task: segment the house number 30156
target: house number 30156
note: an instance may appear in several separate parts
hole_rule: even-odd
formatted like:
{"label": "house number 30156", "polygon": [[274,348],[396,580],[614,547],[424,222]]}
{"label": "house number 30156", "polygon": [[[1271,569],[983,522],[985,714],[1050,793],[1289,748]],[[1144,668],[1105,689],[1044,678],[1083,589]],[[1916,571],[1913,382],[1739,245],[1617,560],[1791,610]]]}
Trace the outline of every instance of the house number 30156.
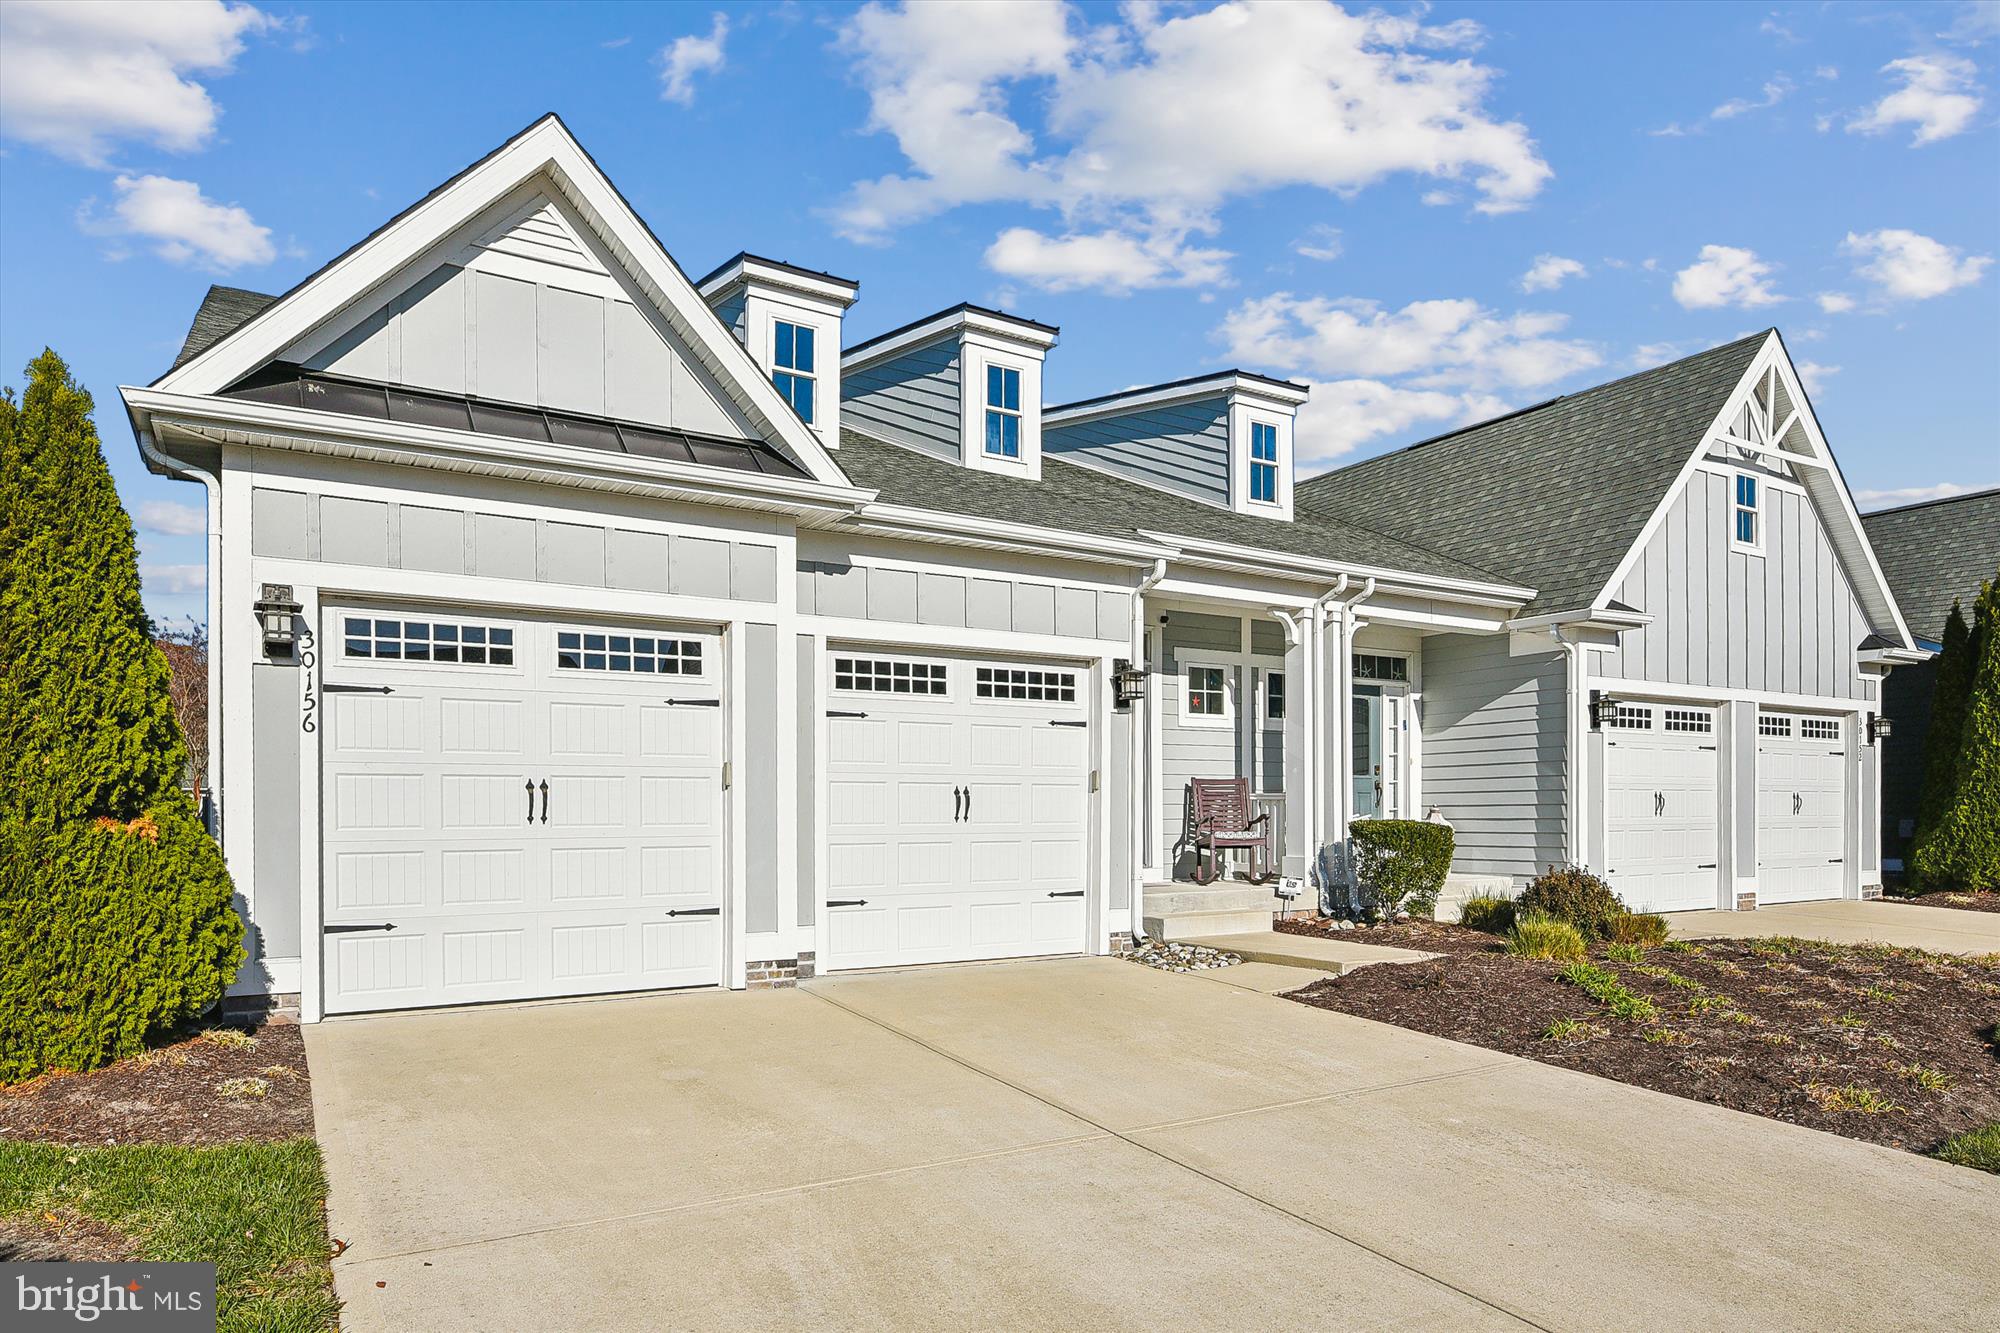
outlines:
{"label": "house number 30156", "polygon": [[317,659],[316,648],[316,637],[310,628],[301,631],[299,660],[302,668],[303,693],[302,698],[302,731],[309,734],[316,731],[316,711],[317,705],[314,677]]}

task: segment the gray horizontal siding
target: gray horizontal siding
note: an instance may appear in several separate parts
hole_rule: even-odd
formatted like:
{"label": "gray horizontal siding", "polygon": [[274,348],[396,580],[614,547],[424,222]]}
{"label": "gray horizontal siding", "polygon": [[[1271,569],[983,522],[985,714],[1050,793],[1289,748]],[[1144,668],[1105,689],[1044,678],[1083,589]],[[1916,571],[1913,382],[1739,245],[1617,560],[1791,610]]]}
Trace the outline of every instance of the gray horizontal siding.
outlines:
{"label": "gray horizontal siding", "polygon": [[1563,658],[1559,652],[1512,658],[1507,636],[1442,635],[1425,638],[1423,662],[1423,789],[1426,805],[1436,805],[1454,826],[1457,845],[1455,872],[1528,877],[1565,858],[1567,772]]}
{"label": "gray horizontal siding", "polygon": [[1871,630],[1810,500],[1792,491],[1764,489],[1764,553],[1760,556],[1732,549],[1733,477],[1695,472],[1633,569],[1612,595],[1654,616],[1651,625],[1622,635],[1619,648],[1601,658],[1601,673],[1623,679],[1854,699],[1868,697],[1854,660],[1858,644]]}
{"label": "gray horizontal siding", "polygon": [[952,459],[961,456],[961,364],[959,343],[953,338],[914,348],[896,356],[842,374],[842,414],[846,424],[884,439]]}
{"label": "gray horizontal siding", "polygon": [[1044,453],[1096,464],[1143,483],[1190,496],[1204,502],[1226,505],[1229,501],[1228,403],[1225,397],[1108,416],[1074,424],[1044,424]]}
{"label": "gray horizontal siding", "polygon": [[[1194,865],[1186,837],[1185,817],[1187,785],[1195,778],[1234,777],[1238,772],[1239,732],[1246,723],[1240,669],[1227,664],[1242,653],[1242,627],[1238,618],[1173,611],[1160,633],[1161,654],[1152,688],[1161,689],[1161,828],[1167,845],[1167,862],[1176,878],[1185,878]],[[1186,660],[1225,658],[1226,675],[1237,706],[1235,728],[1192,727],[1183,721],[1180,672]]]}

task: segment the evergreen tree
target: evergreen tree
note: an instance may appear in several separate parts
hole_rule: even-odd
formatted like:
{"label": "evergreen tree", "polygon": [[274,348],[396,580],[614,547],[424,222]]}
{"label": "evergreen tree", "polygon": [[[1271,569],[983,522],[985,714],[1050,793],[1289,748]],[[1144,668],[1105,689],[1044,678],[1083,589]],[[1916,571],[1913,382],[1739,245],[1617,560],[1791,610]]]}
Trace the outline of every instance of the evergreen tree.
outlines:
{"label": "evergreen tree", "polygon": [[243,955],[226,866],[179,783],[187,758],[168,696],[168,671],[142,603],[133,528],[117,497],[92,418],[93,403],[52,350],[31,362],[24,394],[0,396],[0,1082],[52,1068],[81,1069],[136,1052],[148,1037],[197,1016],[217,1001]]}
{"label": "evergreen tree", "polygon": [[1949,801],[1933,827],[1921,833],[1911,860],[1914,872],[1921,883],[1961,889],[2000,889],[2000,572],[1995,579],[1983,585],[1976,607],[1968,654],[1971,677],[1960,730],[1956,769]]}
{"label": "evergreen tree", "polygon": [[1972,677],[1972,639],[1958,600],[1954,600],[1944,628],[1940,653],[1935,662],[1930,716],[1923,744],[1922,776],[1914,835],[1919,839],[1940,820],[1951,801],[1958,767],[1962,724]]}

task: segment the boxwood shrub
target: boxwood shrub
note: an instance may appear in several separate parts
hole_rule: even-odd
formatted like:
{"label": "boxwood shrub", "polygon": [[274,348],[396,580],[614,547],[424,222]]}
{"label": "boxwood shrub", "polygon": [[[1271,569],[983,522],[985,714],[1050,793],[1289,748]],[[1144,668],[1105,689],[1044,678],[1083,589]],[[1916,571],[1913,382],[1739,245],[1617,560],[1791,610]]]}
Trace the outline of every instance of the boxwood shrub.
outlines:
{"label": "boxwood shrub", "polygon": [[1615,920],[1628,914],[1627,907],[1602,879],[1581,868],[1551,866],[1546,873],[1532,881],[1519,897],[1519,909],[1523,912],[1535,912],[1569,922],[1591,940],[1611,939]]}
{"label": "boxwood shrub", "polygon": [[1389,919],[1402,910],[1428,915],[1434,908],[1452,862],[1456,842],[1450,825],[1425,821],[1370,819],[1350,823],[1355,874],[1364,892],[1365,900]]}

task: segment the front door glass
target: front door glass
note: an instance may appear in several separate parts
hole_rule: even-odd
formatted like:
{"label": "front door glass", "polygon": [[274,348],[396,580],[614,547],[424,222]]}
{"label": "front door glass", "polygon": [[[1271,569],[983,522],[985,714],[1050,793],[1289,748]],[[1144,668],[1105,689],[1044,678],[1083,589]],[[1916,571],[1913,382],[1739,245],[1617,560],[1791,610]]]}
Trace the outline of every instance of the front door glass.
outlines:
{"label": "front door glass", "polygon": [[1382,779],[1384,701],[1380,687],[1356,685],[1352,699],[1351,756],[1352,796],[1352,813],[1354,818],[1376,818],[1381,813],[1385,795]]}

